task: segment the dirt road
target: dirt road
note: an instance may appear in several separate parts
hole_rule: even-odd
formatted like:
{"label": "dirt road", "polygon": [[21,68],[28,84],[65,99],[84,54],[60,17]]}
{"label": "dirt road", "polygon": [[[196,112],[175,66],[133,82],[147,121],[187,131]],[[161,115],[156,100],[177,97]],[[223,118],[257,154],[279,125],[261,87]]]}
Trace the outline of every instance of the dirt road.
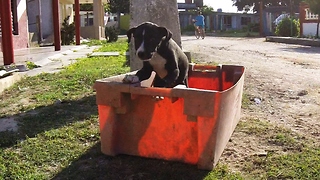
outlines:
{"label": "dirt road", "polygon": [[[277,153],[284,153],[289,150],[280,145],[282,144],[271,143],[269,138],[272,137],[272,133],[279,133],[273,129],[283,129],[297,135],[303,141],[309,141],[314,145],[319,145],[320,139],[320,47],[314,47],[265,42],[265,38],[237,38],[207,37],[203,40],[198,40],[192,36],[187,37],[182,37],[182,45],[184,49],[191,52],[194,60],[202,62],[214,62],[220,64],[225,64],[242,65],[246,67],[244,94],[249,101],[248,105],[242,109],[241,125],[237,127],[219,162],[226,163],[235,170],[241,169],[245,161],[252,155],[260,155],[270,151],[277,151]],[[253,128],[265,123],[269,126],[263,130],[266,132],[254,133],[248,133],[246,130]]]}

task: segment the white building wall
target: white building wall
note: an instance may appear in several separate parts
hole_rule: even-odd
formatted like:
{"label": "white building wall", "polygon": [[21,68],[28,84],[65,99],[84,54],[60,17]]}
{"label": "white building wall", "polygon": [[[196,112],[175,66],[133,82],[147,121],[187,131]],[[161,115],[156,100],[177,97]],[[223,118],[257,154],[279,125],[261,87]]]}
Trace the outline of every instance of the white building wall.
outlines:
{"label": "white building wall", "polygon": [[26,10],[26,0],[17,0],[17,10],[18,22]]}
{"label": "white building wall", "polygon": [[[317,23],[303,23],[303,36],[315,36],[316,34],[317,27]],[[319,33],[320,35],[320,32]]]}

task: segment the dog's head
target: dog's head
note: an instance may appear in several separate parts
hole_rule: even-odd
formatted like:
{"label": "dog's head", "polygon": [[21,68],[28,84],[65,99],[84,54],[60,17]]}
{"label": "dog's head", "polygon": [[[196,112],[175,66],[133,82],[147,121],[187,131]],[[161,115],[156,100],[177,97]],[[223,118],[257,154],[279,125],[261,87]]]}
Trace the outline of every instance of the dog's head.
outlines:
{"label": "dog's head", "polygon": [[172,37],[172,33],[166,28],[164,27],[160,27],[157,25],[153,23],[149,22],[145,22],[136,27],[131,28],[127,31],[128,41],[129,42],[131,41],[131,37],[133,36],[136,50],[136,55],[142,60],[149,60],[156,51],[162,41],[167,41]]}

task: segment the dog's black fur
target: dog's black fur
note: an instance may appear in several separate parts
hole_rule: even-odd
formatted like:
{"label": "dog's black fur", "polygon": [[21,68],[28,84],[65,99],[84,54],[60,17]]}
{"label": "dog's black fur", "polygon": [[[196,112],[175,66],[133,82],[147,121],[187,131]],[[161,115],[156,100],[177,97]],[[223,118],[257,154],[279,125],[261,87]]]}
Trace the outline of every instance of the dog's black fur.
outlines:
{"label": "dog's black fur", "polygon": [[129,29],[127,33],[129,44],[133,34],[134,39],[134,43],[136,51],[136,55],[143,61],[143,67],[136,74],[141,82],[142,81],[148,79],[151,75],[152,71],[156,71],[156,74],[153,85],[155,87],[164,87],[171,88],[179,84],[182,84],[188,86],[187,80],[188,68],[188,59],[182,50],[176,43],[172,38],[172,34],[167,28],[159,26],[153,23],[149,22],[145,22],[136,27]]}

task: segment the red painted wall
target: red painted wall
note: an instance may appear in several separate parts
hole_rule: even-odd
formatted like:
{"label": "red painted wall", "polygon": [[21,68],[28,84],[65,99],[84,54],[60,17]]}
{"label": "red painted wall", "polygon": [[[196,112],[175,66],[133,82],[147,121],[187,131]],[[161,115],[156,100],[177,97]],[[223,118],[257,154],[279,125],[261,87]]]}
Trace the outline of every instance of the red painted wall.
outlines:
{"label": "red painted wall", "polygon": [[[18,49],[27,48],[28,46],[28,29],[27,16],[26,9],[23,14],[19,20],[18,25],[19,34],[17,35],[13,35],[13,43],[14,49]],[[0,50],[2,53],[2,38],[0,34]]]}

